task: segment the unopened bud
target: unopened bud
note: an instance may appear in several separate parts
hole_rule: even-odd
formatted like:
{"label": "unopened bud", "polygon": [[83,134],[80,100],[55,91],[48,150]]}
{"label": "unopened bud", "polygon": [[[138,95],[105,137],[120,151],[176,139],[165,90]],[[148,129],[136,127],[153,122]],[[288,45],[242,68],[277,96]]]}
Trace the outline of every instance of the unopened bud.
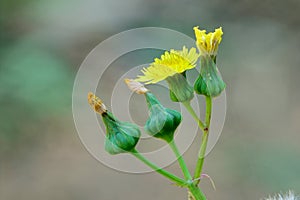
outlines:
{"label": "unopened bud", "polygon": [[112,113],[107,110],[101,99],[96,96],[92,93],[88,93],[88,102],[96,112],[101,114],[106,130],[105,150],[111,154],[116,154],[128,152],[134,150],[136,145],[139,140],[141,134],[139,129],[136,125],[132,123],[119,121]]}
{"label": "unopened bud", "polygon": [[145,94],[150,114],[145,126],[144,127],[147,133],[152,136],[154,137],[163,139],[169,142],[173,139],[174,133],[176,129],[179,125],[181,121],[181,115],[178,111],[170,109],[163,107],[157,99],[152,93],[148,92]]}

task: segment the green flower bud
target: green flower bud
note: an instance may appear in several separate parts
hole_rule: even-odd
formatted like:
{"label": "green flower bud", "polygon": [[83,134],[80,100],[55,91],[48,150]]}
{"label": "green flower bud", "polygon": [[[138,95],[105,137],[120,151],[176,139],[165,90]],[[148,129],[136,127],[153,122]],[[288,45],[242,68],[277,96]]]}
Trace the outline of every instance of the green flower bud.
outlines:
{"label": "green flower bud", "polygon": [[215,97],[220,95],[224,89],[225,89],[226,85],[222,79],[216,65],[216,57],[212,56],[205,56],[201,57],[200,62],[201,67],[199,76],[196,81],[194,85],[194,89],[198,94],[202,94],[209,97]]}
{"label": "green flower bud", "polygon": [[97,113],[101,114],[106,130],[105,150],[111,154],[116,154],[123,153],[134,150],[135,147],[139,139],[141,134],[139,128],[134,124],[126,122],[119,121],[118,119],[113,116],[114,115],[107,110],[101,99],[100,99],[92,93],[88,93],[88,101],[91,106]]}
{"label": "green flower bud", "polygon": [[144,127],[146,132],[151,136],[165,140],[169,142],[173,139],[174,133],[181,121],[181,115],[178,111],[170,109],[163,107],[157,99],[152,93],[149,92],[145,93],[145,94],[150,114],[145,126]]}
{"label": "green flower bud", "polygon": [[108,153],[113,154],[117,154],[126,152],[130,151],[134,149],[139,139],[141,134],[139,128],[134,124],[126,122],[122,122],[118,120],[109,112],[102,114],[102,118],[104,123],[106,127],[106,131],[107,133],[105,143],[105,149]]}
{"label": "green flower bud", "polygon": [[190,101],[194,96],[194,92],[192,86],[191,87],[187,81],[185,71],[184,73],[178,74],[178,73],[174,75],[167,78],[166,79],[167,82],[169,86],[170,95],[170,99],[175,102],[183,102]]}

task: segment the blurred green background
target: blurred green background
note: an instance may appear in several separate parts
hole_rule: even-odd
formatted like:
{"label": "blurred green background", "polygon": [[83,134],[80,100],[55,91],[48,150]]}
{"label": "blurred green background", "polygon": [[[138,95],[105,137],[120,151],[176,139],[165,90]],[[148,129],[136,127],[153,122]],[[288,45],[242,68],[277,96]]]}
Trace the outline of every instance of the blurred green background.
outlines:
{"label": "blurred green background", "polygon": [[[218,60],[223,77],[227,84],[227,116],[223,132],[219,141],[213,151],[207,158],[204,170],[215,180],[217,191],[213,190],[208,180],[200,184],[210,200],[248,200],[259,199],[272,193],[291,189],[300,194],[300,78],[300,19],[299,15],[300,0],[280,0],[214,0],[210,1],[182,0],[112,0],[108,1],[100,0],[55,0],[51,1],[17,0],[1,0],[0,11],[0,154],[0,200],[59,199],[99,199],[103,200],[130,199],[186,199],[186,192],[173,186],[157,174],[135,175],[120,173],[105,167],[91,157],[80,142],[73,123],[71,108],[72,87],[76,72],[86,55],[101,41],[114,34],[132,28],[148,26],[156,26],[174,29],[193,37],[192,27],[196,25],[209,30],[222,26],[224,31],[224,37],[220,48]],[[195,141],[194,146],[185,154],[189,167],[193,169],[199,141]],[[178,165],[172,165],[168,169],[179,174]]]}

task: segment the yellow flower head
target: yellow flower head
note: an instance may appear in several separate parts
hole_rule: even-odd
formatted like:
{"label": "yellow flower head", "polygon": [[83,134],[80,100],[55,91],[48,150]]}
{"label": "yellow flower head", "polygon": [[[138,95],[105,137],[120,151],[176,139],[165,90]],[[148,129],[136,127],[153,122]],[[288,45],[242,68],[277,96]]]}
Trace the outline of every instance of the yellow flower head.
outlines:
{"label": "yellow flower head", "polygon": [[222,39],[223,32],[221,27],[217,29],[215,29],[215,32],[206,33],[206,30],[199,30],[198,27],[194,27],[195,34],[196,38],[196,43],[201,55],[216,55],[217,53],[218,47]]}
{"label": "yellow flower head", "polygon": [[145,84],[149,84],[156,83],[165,79],[170,76],[172,76],[177,73],[181,73],[189,69],[191,69],[195,67],[199,56],[197,53],[195,48],[191,48],[189,51],[186,47],[183,47],[183,50],[179,51],[174,50],[170,50],[170,52],[166,51],[162,56],[161,54],[161,58],[156,58],[153,63],[151,63],[149,67],[142,70],[143,75],[139,76],[134,80],[140,82],[145,82]]}

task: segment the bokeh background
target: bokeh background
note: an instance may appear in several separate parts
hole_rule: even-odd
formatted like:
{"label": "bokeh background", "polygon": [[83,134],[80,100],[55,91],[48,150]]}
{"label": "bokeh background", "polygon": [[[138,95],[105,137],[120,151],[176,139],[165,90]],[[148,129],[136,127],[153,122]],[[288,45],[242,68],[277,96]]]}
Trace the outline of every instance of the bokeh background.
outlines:
{"label": "bokeh background", "polygon": [[[147,26],[156,26],[174,29],[193,37],[193,26],[198,25],[211,31],[218,26],[222,26],[225,34],[220,48],[218,60],[222,74],[227,83],[227,117],[221,138],[206,160],[204,171],[214,179],[217,188],[214,192],[208,180],[202,181],[201,186],[210,200],[247,200],[260,199],[270,194],[291,189],[300,194],[300,78],[300,19],[299,15],[300,1],[296,0],[281,1],[277,0],[215,0],[211,1],[183,0],[118,0],[71,0],[36,1],[32,0],[1,0],[0,9],[0,163],[0,200],[35,199],[95,199],[99,200],[136,199],[186,199],[186,192],[173,186],[168,181],[156,174],[133,175],[117,172],[104,166],[89,155],[79,140],[73,121],[71,107],[72,87],[76,72],[86,55],[100,42],[112,35],[128,29]],[[196,140],[185,156],[189,166],[192,170],[200,141]],[[167,169],[180,175],[176,164]],[[112,84],[114,80],[114,74],[110,73]],[[123,67],[115,64],[115,69]]]}

